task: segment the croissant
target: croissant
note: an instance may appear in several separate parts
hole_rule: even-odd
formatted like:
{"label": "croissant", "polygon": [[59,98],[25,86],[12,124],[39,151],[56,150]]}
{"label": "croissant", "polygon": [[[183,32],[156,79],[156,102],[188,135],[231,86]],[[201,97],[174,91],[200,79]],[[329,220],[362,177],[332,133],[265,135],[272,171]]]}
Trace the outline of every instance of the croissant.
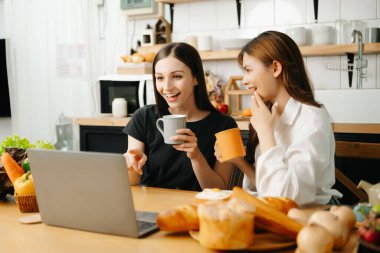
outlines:
{"label": "croissant", "polygon": [[174,232],[180,232],[192,230],[199,230],[199,219],[197,211],[197,206],[188,204],[190,205],[182,205],[160,212],[157,216],[156,222],[160,230]]}
{"label": "croissant", "polygon": [[290,209],[294,208],[298,208],[298,206],[296,202],[289,198],[281,197],[262,197],[264,198],[259,198],[260,200],[269,205],[275,208],[285,214],[287,214]]}
{"label": "croissant", "polygon": [[250,204],[256,208],[255,219],[255,225],[260,228],[262,228],[276,234],[290,238],[296,239],[298,233],[303,227],[302,225],[293,220],[283,213],[275,208],[265,203],[258,198],[251,195],[243,190],[239,187],[233,187],[233,197],[243,200]]}

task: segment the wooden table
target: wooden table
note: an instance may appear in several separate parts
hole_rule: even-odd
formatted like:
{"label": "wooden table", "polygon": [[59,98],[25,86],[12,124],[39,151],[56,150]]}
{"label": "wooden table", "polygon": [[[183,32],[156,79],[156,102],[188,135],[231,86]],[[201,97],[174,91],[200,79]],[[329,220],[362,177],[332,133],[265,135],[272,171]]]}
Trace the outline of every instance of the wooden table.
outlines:
{"label": "wooden table", "polygon": [[[189,252],[193,253],[197,252],[216,252],[211,250],[204,248],[196,241],[191,238],[187,233],[177,234],[170,234],[160,231],[142,239],[135,239],[126,237],[102,234],[50,226],[41,223],[28,225],[22,224],[18,221],[19,218],[30,214],[21,214],[11,197],[6,200],[0,201],[0,252],[24,253],[47,253],[76,252],[81,253],[136,252],[179,252],[184,253]],[[135,186],[132,187],[135,206],[137,210],[156,211],[160,211],[180,204],[193,203],[196,192],[153,188]],[[286,250],[277,252],[294,252],[294,247]],[[355,245],[355,240],[352,241],[353,245]]]}

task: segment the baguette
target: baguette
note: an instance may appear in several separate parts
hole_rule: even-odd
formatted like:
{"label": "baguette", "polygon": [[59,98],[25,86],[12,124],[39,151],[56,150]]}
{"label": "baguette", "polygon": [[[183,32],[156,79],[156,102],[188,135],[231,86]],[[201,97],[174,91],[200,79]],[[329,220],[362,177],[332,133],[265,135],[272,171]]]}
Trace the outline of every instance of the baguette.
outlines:
{"label": "baguette", "polygon": [[197,206],[188,204],[190,205],[182,205],[160,212],[157,217],[157,224],[160,230],[174,232],[180,232],[192,230],[199,230],[199,219],[197,211]]}
{"label": "baguette", "polygon": [[298,206],[295,201],[294,201],[291,199],[283,197],[262,197],[264,198],[259,198],[260,200],[269,205],[275,208],[285,214],[287,214],[290,209],[294,208],[298,208]]}
{"label": "baguette", "polygon": [[303,226],[285,215],[285,214],[273,207],[265,203],[258,198],[251,195],[239,187],[233,187],[233,197],[243,200],[250,204],[256,208],[255,221],[255,225],[260,228],[262,228],[276,234],[293,239],[296,239],[298,233],[303,227]]}

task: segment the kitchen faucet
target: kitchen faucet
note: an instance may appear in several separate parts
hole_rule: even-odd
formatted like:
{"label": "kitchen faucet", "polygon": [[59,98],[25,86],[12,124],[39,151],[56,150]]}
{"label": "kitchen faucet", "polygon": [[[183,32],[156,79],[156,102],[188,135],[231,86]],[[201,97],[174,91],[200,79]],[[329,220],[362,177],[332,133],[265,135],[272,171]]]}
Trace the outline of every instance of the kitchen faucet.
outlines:
{"label": "kitchen faucet", "polygon": [[357,80],[357,89],[362,89],[362,79],[365,79],[366,77],[366,70],[365,70],[367,67],[367,59],[363,59],[363,47],[362,34],[361,32],[357,30],[353,30],[351,36],[351,42],[354,43],[355,43],[356,39],[357,36],[358,38],[358,54],[356,60]]}

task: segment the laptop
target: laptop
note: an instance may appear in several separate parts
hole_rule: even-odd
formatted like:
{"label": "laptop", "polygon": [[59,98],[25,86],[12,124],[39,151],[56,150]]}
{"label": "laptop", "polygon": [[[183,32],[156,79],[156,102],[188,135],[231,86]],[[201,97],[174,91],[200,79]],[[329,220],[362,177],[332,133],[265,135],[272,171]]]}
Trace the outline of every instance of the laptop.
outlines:
{"label": "laptop", "polygon": [[85,152],[71,152],[51,150],[28,149],[27,152],[35,185],[36,195],[42,222],[49,225],[96,232],[139,238],[158,229],[156,222],[156,213],[146,212],[136,212],[134,208],[127,167],[124,157],[120,154]]}

